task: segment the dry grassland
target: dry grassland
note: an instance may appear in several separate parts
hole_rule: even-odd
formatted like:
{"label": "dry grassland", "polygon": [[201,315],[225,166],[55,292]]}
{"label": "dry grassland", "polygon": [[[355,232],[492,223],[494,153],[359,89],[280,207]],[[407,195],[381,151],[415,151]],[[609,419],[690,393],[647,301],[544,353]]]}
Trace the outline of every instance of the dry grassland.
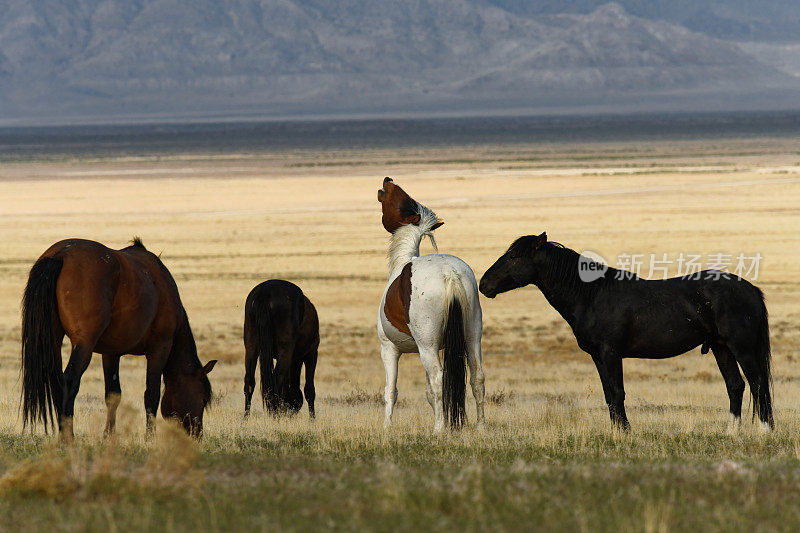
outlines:
{"label": "dry grassland", "polygon": [[[684,528],[793,530],[800,524],[800,246],[800,146],[792,139],[752,139],[621,144],[479,146],[430,149],[232,153],[221,156],[183,155],[9,163],[0,165],[0,471],[0,529],[221,529],[398,529],[456,527],[471,529],[671,530]],[[764,290],[771,317],[777,431],[763,438],[746,422],[740,437],[725,436],[728,397],[712,356],[694,352],[667,361],[625,361],[625,380],[632,435],[612,433],[597,373],[565,324],[533,286],[482,302],[484,314],[484,364],[487,380],[487,431],[435,437],[424,391],[424,372],[416,355],[401,358],[396,428],[388,435],[381,430],[383,373],[375,330],[377,304],[386,279],[386,238],[375,193],[387,174],[447,222],[436,233],[440,251],[462,257],[480,276],[516,236],[547,231],[549,237],[577,250],[590,249],[614,260],[619,253],[761,253],[764,258],[757,284]],[[176,278],[196,336],[201,360],[220,359],[211,377],[215,395],[202,444],[192,444],[162,424],[156,443],[144,443],[144,359],[124,357],[121,368],[123,400],[118,441],[108,444],[101,440],[105,411],[100,357],[95,359],[83,379],[76,406],[76,448],[61,451],[45,436],[22,435],[19,413],[19,302],[30,265],[53,241],[81,236],[121,248],[134,234],[161,257]],[[268,278],[284,278],[299,284],[319,309],[322,339],[316,380],[318,420],[312,425],[305,414],[275,421],[258,410],[243,424],[242,304],[251,287]]]}

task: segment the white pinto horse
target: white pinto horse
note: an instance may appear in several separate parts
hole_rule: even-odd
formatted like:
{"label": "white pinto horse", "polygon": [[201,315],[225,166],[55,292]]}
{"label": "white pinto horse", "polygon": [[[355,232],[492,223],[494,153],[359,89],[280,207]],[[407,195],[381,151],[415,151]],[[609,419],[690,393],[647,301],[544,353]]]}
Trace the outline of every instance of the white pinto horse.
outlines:
{"label": "white pinto horse", "polygon": [[[385,178],[382,189],[378,190],[378,199],[382,204],[384,228],[392,234],[389,252],[389,282],[382,296],[377,321],[378,334],[381,344],[381,355],[386,373],[384,426],[389,428],[397,396],[398,360],[402,353],[418,353],[427,374],[427,398],[434,412],[434,431],[443,431],[446,422],[455,430],[466,422],[465,399],[467,365],[477,411],[477,428],[484,428],[484,378],[481,353],[482,315],[475,276],[467,264],[455,256],[443,254],[419,255],[420,241],[427,235],[436,249],[432,231],[443,224],[433,211],[415,201],[389,178]],[[439,360],[439,350],[443,350],[443,366]]]}

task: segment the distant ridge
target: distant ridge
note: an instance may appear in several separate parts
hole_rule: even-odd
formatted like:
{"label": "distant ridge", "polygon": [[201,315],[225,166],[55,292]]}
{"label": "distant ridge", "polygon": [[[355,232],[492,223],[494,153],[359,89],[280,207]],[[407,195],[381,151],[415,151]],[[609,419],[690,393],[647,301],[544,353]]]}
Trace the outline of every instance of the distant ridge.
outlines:
{"label": "distant ridge", "polygon": [[43,120],[65,117],[98,118],[209,116],[412,113],[443,112],[455,114],[485,110],[563,108],[631,109],[705,107],[708,102],[720,108],[761,108],[797,102],[798,79],[755,59],[735,44],[691,31],[675,23],[635,17],[617,3],[603,4],[588,13],[523,13],[511,6],[477,0],[421,0],[412,4],[390,0],[276,0],[259,2],[202,0],[179,2],[169,0],[0,0],[0,119]]}

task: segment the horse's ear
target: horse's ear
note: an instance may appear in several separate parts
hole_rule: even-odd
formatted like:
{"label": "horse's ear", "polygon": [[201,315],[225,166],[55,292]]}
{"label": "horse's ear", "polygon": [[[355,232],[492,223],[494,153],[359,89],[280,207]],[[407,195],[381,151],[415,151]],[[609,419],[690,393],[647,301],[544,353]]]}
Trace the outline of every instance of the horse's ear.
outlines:
{"label": "horse's ear", "polygon": [[206,374],[208,374],[212,371],[218,360],[210,360],[201,370],[202,374],[208,375]]}
{"label": "horse's ear", "polygon": [[441,221],[437,223],[431,228],[431,231],[436,229],[443,225],[444,223],[445,222]]}
{"label": "horse's ear", "polygon": [[545,242],[547,241],[547,237],[546,232],[544,232],[538,236],[539,240],[543,242]]}
{"label": "horse's ear", "polygon": [[533,248],[534,250],[538,250],[543,244],[547,242],[547,237],[546,232],[543,232],[543,233],[537,236],[536,235],[535,243]]}

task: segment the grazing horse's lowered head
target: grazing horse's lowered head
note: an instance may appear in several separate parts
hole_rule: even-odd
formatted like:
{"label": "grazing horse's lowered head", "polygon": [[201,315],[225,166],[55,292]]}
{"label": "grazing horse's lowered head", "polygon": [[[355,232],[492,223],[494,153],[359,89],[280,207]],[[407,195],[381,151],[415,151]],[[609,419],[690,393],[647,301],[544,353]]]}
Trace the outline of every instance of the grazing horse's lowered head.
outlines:
{"label": "grazing horse's lowered head", "polygon": [[171,417],[177,419],[189,434],[198,436],[202,433],[204,412],[212,399],[212,389],[208,376],[218,360],[212,360],[202,367],[187,374],[179,374],[173,377],[165,375],[164,380],[165,386],[161,402],[161,408],[162,416],[166,419]]}

